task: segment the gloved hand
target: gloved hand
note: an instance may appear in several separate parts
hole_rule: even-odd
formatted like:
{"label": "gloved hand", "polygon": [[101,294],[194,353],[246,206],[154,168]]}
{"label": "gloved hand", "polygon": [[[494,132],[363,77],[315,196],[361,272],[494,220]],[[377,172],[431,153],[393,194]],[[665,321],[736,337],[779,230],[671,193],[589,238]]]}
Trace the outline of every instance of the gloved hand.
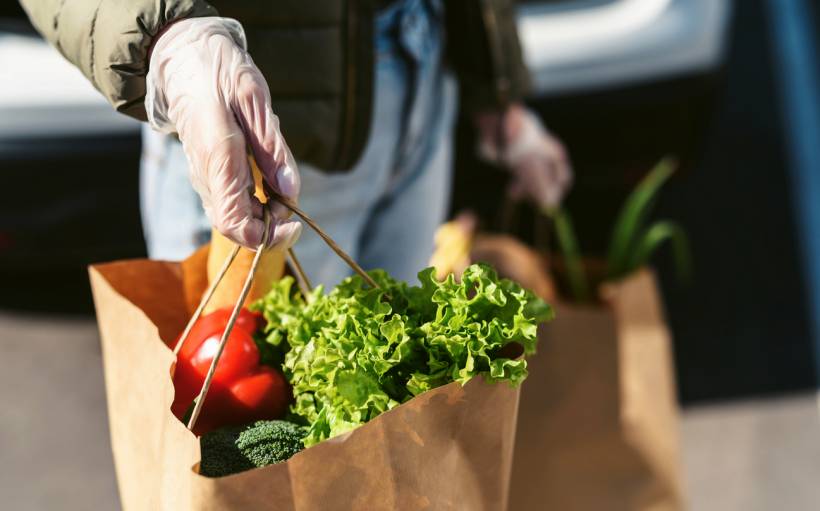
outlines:
{"label": "gloved hand", "polygon": [[535,202],[536,206],[543,209],[551,209],[558,206],[571,185],[573,176],[570,162],[563,144],[547,131],[536,115],[520,104],[513,104],[505,112],[479,114],[476,119],[479,137],[478,153],[487,162],[499,164],[511,171],[514,177],[509,192],[513,197],[518,199],[526,197]]}
{"label": "gloved hand", "polygon": [[[261,242],[264,228],[262,204],[253,195],[253,183],[246,152],[250,145],[265,180],[283,196],[296,200],[300,189],[300,181],[296,163],[279,129],[279,120],[272,110],[269,90],[265,80],[247,52],[244,31],[237,21],[217,16],[177,21],[157,38],[151,52],[145,106],[150,124],[154,129],[167,133],[178,133],[189,163],[190,178],[194,188],[201,197],[205,212],[217,230],[230,239],[246,247],[254,248]],[[301,223],[289,219],[290,213],[280,204],[270,201],[272,217],[269,245],[287,247],[295,243],[301,232]]]}

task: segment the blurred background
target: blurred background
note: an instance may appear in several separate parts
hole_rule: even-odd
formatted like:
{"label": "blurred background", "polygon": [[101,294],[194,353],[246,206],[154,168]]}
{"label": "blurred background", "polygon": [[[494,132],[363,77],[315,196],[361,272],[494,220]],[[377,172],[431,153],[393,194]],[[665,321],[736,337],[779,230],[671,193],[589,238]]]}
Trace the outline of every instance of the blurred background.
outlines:
{"label": "blurred background", "polygon": [[[532,0],[519,3],[519,20],[526,59],[534,73],[537,93],[532,102],[549,128],[567,144],[577,174],[568,202],[585,254],[603,253],[613,218],[627,194],[647,170],[665,154],[678,155],[682,167],[660,199],[657,215],[681,221],[692,242],[696,275],[690,286],[677,285],[667,253],[656,259],[668,318],[673,333],[679,396],[683,409],[684,466],[691,509],[815,509],[820,499],[820,443],[816,391],[820,365],[820,8],[815,0]],[[0,492],[8,509],[114,509],[118,503],[108,440],[100,354],[86,269],[88,263],[144,256],[137,195],[140,143],[138,123],[114,113],[83,77],[35,34],[15,1],[0,5],[0,282],[0,454]],[[470,206],[490,229],[497,221],[497,195],[505,176],[475,160],[470,126],[459,126],[454,212]],[[518,211],[520,236],[532,237],[532,212]]]}

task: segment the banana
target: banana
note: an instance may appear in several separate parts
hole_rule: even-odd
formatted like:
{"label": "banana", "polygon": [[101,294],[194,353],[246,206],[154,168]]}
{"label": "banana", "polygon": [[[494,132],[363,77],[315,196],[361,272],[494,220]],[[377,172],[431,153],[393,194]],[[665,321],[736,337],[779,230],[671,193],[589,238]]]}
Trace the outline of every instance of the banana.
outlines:
{"label": "banana", "polygon": [[[218,287],[204,312],[207,313],[223,307],[233,307],[238,298],[247,275],[250,269],[255,252],[242,247],[237,255],[233,263]],[[273,282],[280,280],[285,273],[286,249],[269,249],[263,253],[249,293],[244,305],[248,305],[268,292]],[[221,267],[225,259],[234,247],[234,243],[223,236],[213,228],[207,263],[208,282],[211,282]],[[253,157],[249,155],[249,160],[255,184],[255,195],[263,203],[267,201],[262,188],[262,178],[261,173]]]}
{"label": "banana", "polygon": [[441,280],[451,273],[458,275],[469,264],[472,241],[471,235],[464,227],[462,222],[456,220],[440,225],[434,236],[435,249],[429,263],[436,269],[436,278]]}

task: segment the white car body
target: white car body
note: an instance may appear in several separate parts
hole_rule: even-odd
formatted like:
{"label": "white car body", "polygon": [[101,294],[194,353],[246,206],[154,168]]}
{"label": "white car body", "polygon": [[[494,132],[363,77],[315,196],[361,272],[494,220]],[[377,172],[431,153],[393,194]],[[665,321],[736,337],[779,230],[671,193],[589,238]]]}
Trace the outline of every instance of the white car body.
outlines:
{"label": "white car body", "polygon": [[137,133],[139,129],[138,122],[114,111],[81,73],[43,40],[30,36],[0,32],[0,61],[3,65],[0,69],[0,141],[29,140],[41,137],[75,137],[86,135]]}
{"label": "white car body", "polygon": [[[526,3],[519,7],[519,23],[525,59],[533,72],[536,89],[541,95],[602,89],[676,75],[697,73],[718,67],[724,55],[732,0],[568,0],[560,3]],[[36,37],[0,32],[0,141],[9,142],[23,138],[30,140],[39,137],[74,137],[86,134],[137,134],[139,123],[113,111],[81,74],[52,48]]]}
{"label": "white car body", "polygon": [[731,0],[570,0],[557,3],[525,3],[519,7],[519,25],[525,59],[533,73],[536,90],[542,95],[604,89],[676,76],[707,72],[718,67],[724,58],[732,4]]}

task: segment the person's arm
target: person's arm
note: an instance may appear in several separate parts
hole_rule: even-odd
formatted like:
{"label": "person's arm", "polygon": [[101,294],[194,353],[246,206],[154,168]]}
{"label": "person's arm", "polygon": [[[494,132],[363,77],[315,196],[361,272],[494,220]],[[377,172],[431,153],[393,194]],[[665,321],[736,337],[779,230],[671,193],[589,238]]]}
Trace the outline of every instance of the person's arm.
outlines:
{"label": "person's arm", "polygon": [[478,154],[486,161],[501,165],[514,175],[507,193],[515,199],[528,199],[543,211],[550,211],[559,206],[572,184],[573,174],[571,163],[563,143],[546,129],[536,114],[520,103],[515,102],[500,108],[474,114],[473,118],[478,132]]}
{"label": "person's arm", "polygon": [[509,193],[517,198],[530,198],[539,208],[550,209],[556,207],[568,190],[572,181],[572,171],[569,159],[561,141],[549,133],[535,114],[522,103],[530,88],[530,76],[524,61],[517,29],[514,0],[454,0],[446,4],[446,20],[448,32],[448,59],[459,79],[462,110],[473,118],[477,129],[479,153],[484,159],[501,165],[511,171],[514,177]]}
{"label": "person's arm", "polygon": [[486,111],[492,109],[499,110],[513,102],[520,101],[530,89],[530,77],[522,56],[517,30],[514,0],[454,0],[446,2],[445,19],[447,34],[447,54],[449,62],[459,79],[460,103],[463,110],[467,112]]}
{"label": "person's arm", "polygon": [[253,188],[247,153],[250,148],[266,181],[285,197],[296,200],[300,189],[299,173],[295,161],[280,131],[278,117],[273,113],[267,83],[247,51],[244,30],[238,21],[219,17],[210,5],[200,0],[22,0],[22,4],[36,27],[69,61],[76,65],[117,110],[141,120],[148,120],[154,129],[179,135],[189,163],[192,185],[200,196],[206,213],[217,230],[232,241],[254,249],[264,237],[263,209],[268,208],[274,216],[267,238],[270,245],[290,246],[298,239],[302,224],[289,218],[290,212],[278,204],[262,205],[251,193]]}
{"label": "person's arm", "polygon": [[145,80],[148,69],[148,51],[154,39],[167,25],[181,19],[217,15],[217,11],[204,0],[20,0],[32,23],[48,42],[58,49],[63,56],[78,68],[118,111],[141,120],[147,120],[143,103],[146,91]]}
{"label": "person's arm", "polygon": [[264,180],[284,196],[296,202],[300,189],[300,180],[297,165],[281,133],[278,118],[273,112],[268,84],[248,53],[244,29],[237,20],[219,17],[205,17],[176,21],[158,37],[151,50],[145,105],[150,125],[161,132],[178,134],[190,166],[189,173],[193,187],[201,197],[204,210],[217,230],[230,239],[246,247],[255,248],[264,237],[263,209],[268,208],[275,218],[267,238],[270,245],[289,246],[298,240],[302,224],[290,218],[290,211],[276,201],[270,201],[264,206],[252,195],[253,183],[247,153],[252,151]]}

